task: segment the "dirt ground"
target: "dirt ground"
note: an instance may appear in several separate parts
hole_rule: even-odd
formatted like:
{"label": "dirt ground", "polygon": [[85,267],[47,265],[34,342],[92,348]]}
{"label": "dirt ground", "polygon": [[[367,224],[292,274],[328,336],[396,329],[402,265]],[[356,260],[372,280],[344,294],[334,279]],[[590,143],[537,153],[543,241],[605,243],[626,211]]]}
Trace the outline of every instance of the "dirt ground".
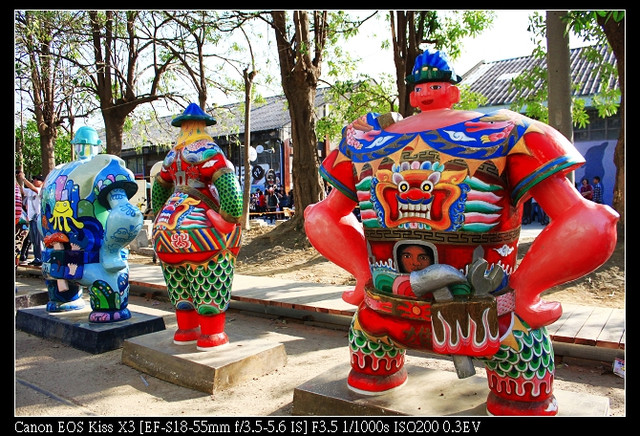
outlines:
{"label": "dirt ground", "polygon": [[[229,335],[232,347],[235,338],[249,335],[285,345],[287,359],[285,365],[261,376],[257,376],[226,389],[205,393],[171,383],[142,372],[123,363],[121,348],[94,355],[55,341],[16,331],[15,394],[14,417],[48,417],[64,423],[67,417],[76,422],[80,416],[95,421],[102,417],[171,417],[179,420],[190,416],[215,423],[215,417],[232,417],[291,416],[293,412],[293,398],[295,389],[313,378],[348,362],[347,331],[325,328],[285,319],[252,315],[243,311],[229,310],[225,330]],[[565,360],[556,364],[554,389],[609,398],[609,416],[626,417],[625,380],[612,373],[611,366],[603,362]],[[450,357],[408,351],[406,365],[451,372],[455,369]],[[154,311],[163,311],[167,331],[176,330],[175,316],[169,303],[131,296],[129,305],[144,306]],[[584,420],[575,419],[571,424],[574,431],[594,425],[594,419]],[[476,362],[476,377],[487,378],[480,363]],[[418,389],[410,380],[403,389]],[[420,415],[421,404],[416,404],[416,415]]]}

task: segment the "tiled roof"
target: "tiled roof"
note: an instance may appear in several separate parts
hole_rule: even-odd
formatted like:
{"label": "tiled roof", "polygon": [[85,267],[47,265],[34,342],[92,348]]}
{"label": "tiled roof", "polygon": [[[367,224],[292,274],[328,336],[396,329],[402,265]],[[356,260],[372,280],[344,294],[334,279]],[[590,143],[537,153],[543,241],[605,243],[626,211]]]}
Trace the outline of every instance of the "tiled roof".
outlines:
{"label": "tiled roof", "polygon": [[[124,134],[123,143],[123,150],[135,148],[141,145],[169,145],[176,141],[179,130],[169,124],[175,115],[159,118],[157,122],[151,122],[138,125]],[[290,124],[290,117],[286,97],[282,95],[265,98],[264,102],[252,105],[251,116],[251,132],[259,132],[282,128]],[[234,103],[214,108],[210,108],[207,112],[213,116],[217,121],[215,125],[207,127],[207,131],[213,138],[244,133],[244,106],[240,103]],[[320,107],[325,104],[327,88],[318,88],[316,92],[315,106]],[[101,138],[104,142],[104,130],[100,129]]]}
{"label": "tiled roof", "polygon": [[[251,115],[251,131],[257,131],[269,130],[283,127],[290,122],[289,113],[286,104],[286,98],[282,96],[267,97],[265,102],[256,104],[252,104]],[[218,121],[216,125],[208,127],[208,131],[213,137],[224,136],[236,133],[244,133],[244,106],[238,103],[234,103],[215,108],[210,111]]]}
{"label": "tiled roof", "polygon": [[[266,131],[281,128],[290,124],[290,117],[288,107],[288,103],[285,95],[279,95],[277,96],[267,97],[263,103],[256,103],[252,104],[251,117],[251,131],[254,132]],[[235,133],[244,133],[244,113],[243,104],[235,103],[213,109],[214,117],[218,120],[217,124],[208,128],[212,137],[216,137],[223,136]],[[316,108],[322,107],[326,101],[326,92],[329,88],[325,87],[316,89],[316,96],[314,104]]]}
{"label": "tiled roof", "polygon": [[[460,85],[468,85],[471,91],[484,95],[488,100],[485,106],[499,106],[508,105],[514,101],[517,95],[517,91],[509,86],[513,78],[525,71],[537,67],[546,68],[546,58],[538,59],[531,56],[488,62],[481,62],[471,69],[464,75]],[[572,82],[580,85],[572,94],[578,97],[587,97],[592,96],[598,92],[601,85],[598,72],[599,64],[589,61],[584,54],[587,47],[570,49],[570,65]],[[604,53],[604,62],[614,64],[616,61],[613,53],[608,50],[606,46],[599,46],[599,52]],[[606,86],[618,88],[619,86],[617,79],[613,79]]]}

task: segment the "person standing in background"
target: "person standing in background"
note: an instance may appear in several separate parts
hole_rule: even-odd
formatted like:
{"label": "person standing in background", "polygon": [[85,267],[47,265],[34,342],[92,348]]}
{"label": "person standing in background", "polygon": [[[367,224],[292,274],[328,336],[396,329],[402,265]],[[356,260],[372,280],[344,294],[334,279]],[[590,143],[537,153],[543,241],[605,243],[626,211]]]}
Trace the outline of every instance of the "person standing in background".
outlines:
{"label": "person standing in background", "polygon": [[42,265],[42,259],[43,239],[38,224],[41,218],[41,210],[40,206],[41,200],[41,189],[44,181],[43,177],[38,175],[33,177],[33,183],[24,178],[24,193],[27,204],[27,215],[29,223],[29,239],[33,248],[34,259],[28,264],[36,266]]}
{"label": "person standing in background", "polygon": [[279,205],[279,200],[274,191],[274,187],[270,187],[267,189],[267,193],[265,197],[267,212],[270,212],[267,217],[267,221],[274,225],[276,218],[275,213]]}
{"label": "person standing in background", "polygon": [[581,186],[579,190],[581,194],[584,198],[589,200],[593,200],[593,187],[589,182],[587,178],[583,178],[581,182]]}
{"label": "person standing in background", "polygon": [[15,247],[15,265],[17,266],[21,261],[22,250],[25,242],[28,236],[28,223],[25,211],[23,205],[23,189],[18,179],[19,175],[22,171],[17,171],[15,181],[15,227],[14,239]]}
{"label": "person standing in background", "polygon": [[29,189],[24,185],[27,180],[22,170],[16,170],[16,180],[20,188],[22,205],[22,217],[26,224],[24,225],[25,236],[22,240],[19,256],[19,265],[27,265],[28,256],[31,245],[31,240],[29,232],[28,208],[28,204],[25,190]]}
{"label": "person standing in background", "polygon": [[593,196],[592,200],[596,203],[602,204],[603,202],[603,188],[601,182],[601,180],[599,176],[594,176],[593,179]]}
{"label": "person standing in background", "polygon": [[266,210],[266,203],[265,196],[262,190],[258,189],[257,192],[257,211],[260,212],[265,212]]}

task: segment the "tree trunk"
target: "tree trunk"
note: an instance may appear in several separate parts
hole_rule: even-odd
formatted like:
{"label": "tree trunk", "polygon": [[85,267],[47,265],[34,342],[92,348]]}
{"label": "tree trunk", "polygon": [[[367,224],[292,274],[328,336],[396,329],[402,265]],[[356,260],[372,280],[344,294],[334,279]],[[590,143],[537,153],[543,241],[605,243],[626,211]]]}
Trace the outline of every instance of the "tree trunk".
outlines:
{"label": "tree trunk", "polygon": [[245,124],[244,143],[243,164],[244,170],[243,197],[243,213],[242,228],[246,230],[250,229],[250,215],[251,181],[250,149],[251,143],[251,120],[250,116],[251,112],[251,98],[253,83],[253,79],[257,73],[253,70],[250,74],[246,68],[243,73],[245,88]]}
{"label": "tree trunk", "polygon": [[[546,11],[546,22],[548,86],[548,97],[549,123],[573,143],[573,126],[571,106],[571,84],[570,61],[569,38],[566,32],[566,25],[561,19],[568,11]],[[572,171],[567,177],[575,184],[575,175]]]}
{"label": "tree trunk", "polygon": [[106,153],[116,156],[120,156],[122,151],[123,137],[123,127],[127,116],[129,112],[122,114],[121,111],[115,110],[112,106],[112,110],[102,110],[102,113],[105,126],[106,148],[104,143],[103,146],[105,149]]}
{"label": "tree trunk", "polygon": [[321,178],[319,174],[319,160],[317,150],[317,137],[315,132],[314,109],[316,88],[292,88],[289,93],[288,99],[289,103],[289,110],[292,122],[293,161],[292,172],[294,195],[294,203],[298,212],[295,216],[301,216],[305,208],[309,205],[324,199],[325,195]]}
{"label": "tree trunk", "polygon": [[[295,35],[293,43],[288,39],[286,11],[271,11],[278,49],[283,89],[287,98],[291,123],[293,156],[292,175],[294,190],[294,202],[296,211],[292,225],[297,230],[302,229],[304,211],[307,206],[324,199],[325,195],[319,171],[319,160],[317,150],[317,138],[315,132],[315,111],[314,103],[318,80],[321,71],[322,49],[326,35],[316,35],[315,46],[312,51],[308,14],[304,11],[293,11]],[[314,12],[317,21],[326,20],[326,12]],[[301,51],[306,46],[306,51]]]}
{"label": "tree trunk", "polygon": [[34,82],[34,96],[37,96],[36,103],[34,107],[35,120],[40,138],[40,144],[42,167],[42,175],[45,177],[56,166],[54,147],[57,134],[55,120],[51,120],[52,108],[52,102],[43,102],[40,98],[40,91],[36,88],[40,86],[39,82]]}
{"label": "tree trunk", "polygon": [[39,129],[41,150],[42,170],[42,175],[45,176],[56,166],[55,158],[55,144],[57,133],[55,128],[49,128],[47,125],[43,130]]}
{"label": "tree trunk", "polygon": [[396,74],[396,83],[398,94],[398,111],[404,118],[414,114],[415,110],[410,104],[409,97],[412,87],[405,82],[405,78],[411,74],[416,57],[421,53],[419,46],[421,38],[416,31],[415,26],[415,11],[396,11],[394,17],[394,11],[389,11],[395,68]]}
{"label": "tree trunk", "polygon": [[611,46],[617,62],[618,78],[621,95],[619,111],[621,123],[619,136],[614,155],[614,163],[616,167],[616,182],[614,187],[613,204],[613,208],[620,214],[619,229],[623,235],[624,229],[625,203],[625,132],[624,130],[625,122],[625,27],[626,17],[619,22],[615,22],[612,17],[604,17],[598,16],[598,22],[603,29],[608,41]]}
{"label": "tree trunk", "polygon": [[[42,175],[45,177],[56,166],[54,146],[57,136],[56,124],[54,119],[52,119],[53,109],[53,102],[47,101],[34,105],[34,110],[37,127],[40,138],[42,169]],[[38,95],[38,91],[34,90],[34,95]]]}

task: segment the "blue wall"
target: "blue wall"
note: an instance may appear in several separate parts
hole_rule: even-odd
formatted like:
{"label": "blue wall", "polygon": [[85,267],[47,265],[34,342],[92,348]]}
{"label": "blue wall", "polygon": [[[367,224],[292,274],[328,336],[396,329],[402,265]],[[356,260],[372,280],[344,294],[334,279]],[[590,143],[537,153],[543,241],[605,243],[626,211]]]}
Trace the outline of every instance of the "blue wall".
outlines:
{"label": "blue wall", "polygon": [[605,204],[612,205],[614,187],[616,170],[613,159],[614,151],[618,140],[600,140],[598,141],[593,141],[577,142],[574,144],[578,151],[585,157],[586,163],[575,171],[575,180],[580,187],[580,182],[583,177],[587,177],[591,184],[594,176],[600,176],[603,189],[603,200]]}

